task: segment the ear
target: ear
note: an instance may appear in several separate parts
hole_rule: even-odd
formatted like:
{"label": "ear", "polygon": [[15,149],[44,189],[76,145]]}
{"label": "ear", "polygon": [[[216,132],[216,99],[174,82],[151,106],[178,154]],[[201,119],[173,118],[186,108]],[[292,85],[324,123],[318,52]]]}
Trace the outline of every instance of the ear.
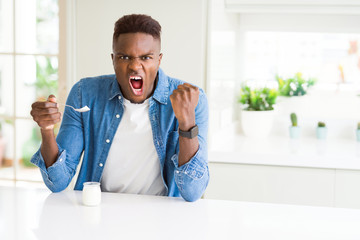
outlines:
{"label": "ear", "polygon": [[111,53],[111,58],[113,62],[114,60],[114,55],[115,54]]}
{"label": "ear", "polygon": [[159,59],[158,68],[160,66],[163,54],[161,53],[160,52]]}

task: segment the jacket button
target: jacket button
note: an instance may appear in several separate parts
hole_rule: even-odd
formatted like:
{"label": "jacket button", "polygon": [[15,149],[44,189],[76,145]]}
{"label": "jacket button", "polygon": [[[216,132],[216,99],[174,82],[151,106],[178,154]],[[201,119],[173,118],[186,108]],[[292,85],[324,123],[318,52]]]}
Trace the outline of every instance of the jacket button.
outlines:
{"label": "jacket button", "polygon": [[106,143],[110,143],[110,140],[108,139],[106,139]]}
{"label": "jacket button", "polygon": [[121,98],[121,96],[118,96],[119,101]]}
{"label": "jacket button", "polygon": [[120,115],[118,114],[116,114],[116,118],[120,118]]}
{"label": "jacket button", "polygon": [[98,166],[103,167],[103,164],[101,163],[98,164],[100,165]]}

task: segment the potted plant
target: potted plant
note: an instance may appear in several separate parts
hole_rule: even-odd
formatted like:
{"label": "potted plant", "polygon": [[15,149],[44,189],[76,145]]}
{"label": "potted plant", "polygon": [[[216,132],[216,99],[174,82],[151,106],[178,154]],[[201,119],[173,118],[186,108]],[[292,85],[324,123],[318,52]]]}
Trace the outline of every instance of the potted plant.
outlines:
{"label": "potted plant", "polygon": [[318,125],[316,131],[316,135],[318,139],[326,139],[327,134],[327,130],[326,125],[324,122],[318,122]]}
{"label": "potted plant", "polygon": [[279,93],[281,96],[285,96],[289,97],[294,96],[302,96],[306,94],[308,90],[308,88],[314,85],[316,81],[314,78],[310,78],[306,80],[307,79],[303,78],[302,73],[299,72],[294,75],[294,77],[285,79],[277,75],[276,78],[278,82],[279,88]]}
{"label": "potted plant", "polygon": [[279,94],[278,105],[281,112],[285,115],[287,115],[295,111],[299,113],[303,112],[305,109],[307,98],[304,98],[311,86],[315,84],[316,80],[311,78],[307,79],[303,77],[302,73],[299,72],[288,78],[284,78],[278,75],[275,77],[277,81]]}
{"label": "potted plant", "polygon": [[301,129],[298,125],[297,119],[297,115],[295,113],[291,113],[290,116],[291,122],[291,126],[289,128],[290,138],[294,139],[298,139],[300,136]]}
{"label": "potted plant", "polygon": [[360,142],[360,122],[358,122],[357,126],[356,135],[357,141]]}
{"label": "potted plant", "polygon": [[271,131],[274,113],[274,107],[278,93],[276,89],[264,88],[251,89],[249,86],[244,85],[241,89],[240,94],[238,101],[242,105],[241,118],[241,125],[245,135],[251,137],[266,137]]}

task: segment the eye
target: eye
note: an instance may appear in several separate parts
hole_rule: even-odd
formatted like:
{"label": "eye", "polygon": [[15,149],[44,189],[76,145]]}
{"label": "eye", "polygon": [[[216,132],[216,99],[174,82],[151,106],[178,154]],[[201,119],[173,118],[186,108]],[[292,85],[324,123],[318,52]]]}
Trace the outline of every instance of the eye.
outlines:
{"label": "eye", "polygon": [[150,60],[153,59],[149,56],[142,56],[141,59],[144,60]]}
{"label": "eye", "polygon": [[121,55],[117,57],[121,60],[129,60],[129,56],[123,55]]}

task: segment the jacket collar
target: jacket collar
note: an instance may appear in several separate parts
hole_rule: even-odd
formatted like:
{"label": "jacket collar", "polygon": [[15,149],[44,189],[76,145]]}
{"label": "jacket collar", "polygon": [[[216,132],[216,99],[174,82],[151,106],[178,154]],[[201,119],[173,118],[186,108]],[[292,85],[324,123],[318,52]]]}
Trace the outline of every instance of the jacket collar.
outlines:
{"label": "jacket collar", "polygon": [[156,88],[153,94],[152,98],[158,101],[159,103],[164,104],[166,105],[168,100],[169,94],[169,85],[167,77],[163,71],[159,67],[158,74],[158,79]]}
{"label": "jacket collar", "polygon": [[113,80],[110,87],[110,96],[109,100],[111,100],[117,96],[119,96],[123,97],[122,93],[121,92],[120,87],[116,78],[116,77],[115,73],[113,76]]}

